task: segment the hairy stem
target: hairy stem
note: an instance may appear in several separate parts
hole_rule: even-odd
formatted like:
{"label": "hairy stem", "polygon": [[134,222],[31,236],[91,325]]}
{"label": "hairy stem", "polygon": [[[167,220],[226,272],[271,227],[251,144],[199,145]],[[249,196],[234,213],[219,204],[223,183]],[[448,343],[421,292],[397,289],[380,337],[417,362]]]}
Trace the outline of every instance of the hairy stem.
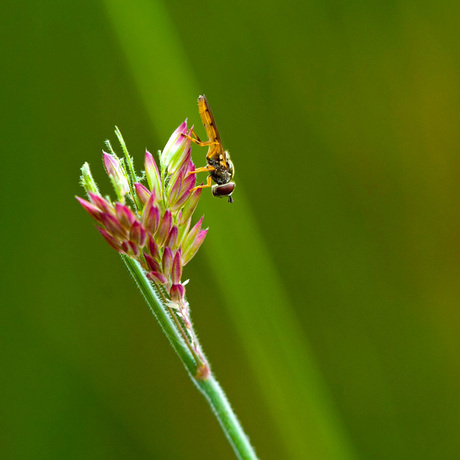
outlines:
{"label": "hairy stem", "polygon": [[[257,456],[220,385],[210,372],[203,374],[200,368],[204,365],[201,361],[197,363],[188,346],[170,315],[166,306],[145,275],[139,263],[127,256],[121,255],[123,260],[138,286],[151,310],[189,374],[195,384],[210,405],[237,457],[243,460],[257,460]],[[201,348],[197,341],[197,347]],[[202,378],[196,377],[201,375]]]}
{"label": "hairy stem", "polygon": [[202,380],[194,380],[197,386],[203,394],[211,407],[236,455],[238,459],[247,460],[257,460],[257,456],[249,440],[235,414],[226,396],[217,380],[210,374],[209,378]]}
{"label": "hairy stem", "polygon": [[193,375],[196,368],[196,362],[169,314],[166,307],[157,292],[155,291],[150,282],[146,277],[143,270],[138,262],[125,255],[120,255],[134,279],[139,289],[142,293],[150,309],[157,320],[172,346],[190,374]]}

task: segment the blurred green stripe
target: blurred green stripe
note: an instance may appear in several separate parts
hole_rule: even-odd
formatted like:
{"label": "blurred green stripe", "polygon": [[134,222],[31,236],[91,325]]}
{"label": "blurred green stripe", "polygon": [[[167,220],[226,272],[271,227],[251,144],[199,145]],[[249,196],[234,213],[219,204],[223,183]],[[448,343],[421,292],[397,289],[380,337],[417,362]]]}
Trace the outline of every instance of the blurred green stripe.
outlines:
{"label": "blurred green stripe", "polygon": [[[225,239],[226,277],[215,277],[231,316],[243,342],[266,402],[272,413],[290,458],[339,459],[356,458],[333,407],[311,356],[307,342],[299,327],[269,252],[264,244],[264,238],[252,216],[242,187],[238,185],[237,210],[228,211],[219,206],[220,214],[211,231],[224,236],[231,228],[231,239]],[[159,136],[165,140],[175,126],[170,126],[171,107],[182,107],[186,99],[194,102],[200,90],[189,64],[189,59],[183,52],[179,38],[162,4],[155,1],[140,0],[129,2],[106,0],[107,9],[154,127]],[[204,246],[210,264],[218,274],[222,270],[214,255],[222,253],[222,245],[218,238],[209,238]],[[252,291],[237,289],[249,283],[253,285]],[[243,263],[240,256],[243,247],[247,256]],[[169,117],[164,116],[161,109],[167,107]],[[179,114],[175,125],[183,120]]]}
{"label": "blurred green stripe", "polygon": [[[174,107],[180,108],[184,104],[180,101],[188,100],[191,95],[197,94],[196,85],[186,56],[182,50],[179,38],[171,28],[170,22],[162,5],[155,1],[139,0],[128,2],[117,0],[105,0],[106,7],[127,60],[131,71],[152,122],[152,129],[163,138],[170,135],[182,120],[179,111],[173,127],[169,124],[164,112],[174,115]],[[164,91],[158,90],[164,87]]]}

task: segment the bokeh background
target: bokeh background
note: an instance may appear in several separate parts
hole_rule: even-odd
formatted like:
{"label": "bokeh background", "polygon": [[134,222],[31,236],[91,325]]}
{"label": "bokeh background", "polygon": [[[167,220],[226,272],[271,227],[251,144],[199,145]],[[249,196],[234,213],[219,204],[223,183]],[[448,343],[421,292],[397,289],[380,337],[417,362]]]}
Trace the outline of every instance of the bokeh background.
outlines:
{"label": "bokeh background", "polygon": [[[1,71],[1,224],[2,288],[0,316],[0,458],[9,459],[232,459],[233,453],[204,400],[191,383],[116,254],[103,241],[73,196],[82,192],[78,184],[81,164],[88,160],[105,194],[111,191],[100,162],[104,139],[110,138],[115,146],[114,126],[118,125],[140,170],[145,147],[154,152],[163,147],[171,132],[187,117],[203,135],[196,107],[197,94],[207,94],[225,143],[235,161],[237,186],[234,206],[205,193],[199,209],[210,229],[204,247],[187,269],[189,299],[195,324],[214,369],[262,459],[456,459],[460,450],[460,312],[459,212],[460,140],[460,5],[454,1],[344,1],[340,0],[204,1],[31,1],[26,3],[3,0],[0,7]],[[204,164],[204,148],[193,150],[195,163]]]}

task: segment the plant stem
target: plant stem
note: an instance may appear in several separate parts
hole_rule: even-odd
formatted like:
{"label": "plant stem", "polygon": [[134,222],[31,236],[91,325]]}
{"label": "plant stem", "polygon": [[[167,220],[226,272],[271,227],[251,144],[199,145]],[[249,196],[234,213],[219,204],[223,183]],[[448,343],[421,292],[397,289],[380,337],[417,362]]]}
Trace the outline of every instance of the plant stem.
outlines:
{"label": "plant stem", "polygon": [[190,374],[193,375],[196,368],[195,361],[168,313],[159,296],[152,286],[150,282],[146,277],[143,270],[138,262],[125,255],[120,255],[134,279],[138,287],[142,293],[153,314],[159,323],[163,331],[181,360]]}
{"label": "plant stem", "polygon": [[211,407],[236,455],[238,459],[247,460],[257,460],[257,456],[249,440],[237,418],[224,392],[220,385],[211,373],[208,378],[201,380],[194,379],[195,384],[203,394]]}
{"label": "plant stem", "polygon": [[196,377],[198,373],[197,364],[193,356],[176,325],[168,312],[168,309],[147,278],[139,263],[127,256],[121,255],[123,260],[138,286],[151,310],[174,349],[187,370],[191,378],[210,405],[237,457],[243,460],[258,460],[255,452],[249,441],[220,385],[211,373],[207,374],[206,378],[201,379]]}
{"label": "plant stem", "polygon": [[[198,356],[195,351],[187,335],[171,308],[168,308],[168,310],[173,319],[176,326],[179,331],[189,350],[194,358],[196,363],[200,362],[202,365],[206,364],[202,362],[202,361]],[[207,362],[206,365],[208,365]]]}

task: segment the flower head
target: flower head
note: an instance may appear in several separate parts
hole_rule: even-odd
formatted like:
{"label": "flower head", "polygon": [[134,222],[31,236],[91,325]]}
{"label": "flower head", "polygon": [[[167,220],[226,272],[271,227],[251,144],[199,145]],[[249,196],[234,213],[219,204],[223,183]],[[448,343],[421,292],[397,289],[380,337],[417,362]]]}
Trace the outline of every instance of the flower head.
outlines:
{"label": "flower head", "polygon": [[98,230],[103,238],[117,251],[138,261],[151,281],[162,286],[169,296],[169,300],[183,310],[187,311],[184,285],[181,281],[182,269],[194,256],[203,242],[207,231],[201,229],[203,217],[192,227],[192,217],[197,205],[201,190],[191,191],[195,185],[195,175],[189,173],[195,170],[191,157],[190,139],[183,135],[190,132],[185,121],[176,130],[171,136],[160,156],[160,169],[150,151],[145,153],[145,174],[148,184],[143,184],[134,176],[132,160],[127,153],[121,134],[116,132],[125,151],[125,159],[120,159],[113,153],[103,153],[104,165],[117,194],[117,201],[113,202],[100,194],[92,178],[87,163],[82,169],[82,183],[87,192],[89,200],[76,197],[85,210],[95,219]]}

